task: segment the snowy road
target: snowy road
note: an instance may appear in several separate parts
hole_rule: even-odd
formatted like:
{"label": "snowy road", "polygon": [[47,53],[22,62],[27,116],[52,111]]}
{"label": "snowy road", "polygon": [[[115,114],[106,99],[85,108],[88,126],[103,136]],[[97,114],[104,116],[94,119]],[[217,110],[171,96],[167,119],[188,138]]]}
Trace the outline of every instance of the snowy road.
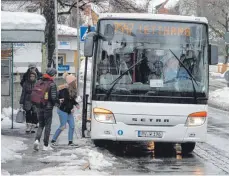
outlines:
{"label": "snowy road", "polygon": [[[209,108],[209,123],[208,134],[206,143],[198,143],[192,155],[186,156],[182,156],[172,151],[159,151],[163,153],[157,155],[156,150],[153,157],[153,152],[149,150],[149,145],[134,146],[130,146],[129,150],[127,149],[122,152],[121,156],[118,156],[118,162],[115,166],[113,170],[113,174],[128,174],[132,175],[143,174],[181,174],[185,175],[190,174],[194,175],[215,174],[215,175],[222,174],[229,174],[229,140],[228,142],[229,130],[228,128],[229,124],[229,113],[227,112],[218,110],[213,108]],[[113,148],[109,150],[113,153],[117,153],[117,148],[113,147]]]}
{"label": "snowy road", "polygon": [[210,83],[210,88],[209,86],[210,91],[214,91],[218,89],[220,89],[227,86],[226,80],[225,82],[224,79],[219,80],[210,78],[209,85]]}
{"label": "snowy road", "polygon": [[[30,139],[26,141],[30,149],[23,151],[22,159],[11,161],[2,165],[2,169],[7,171],[11,174],[24,174],[28,175],[28,173],[38,175],[59,174],[60,170],[64,174],[85,174],[106,174],[128,174],[132,175],[143,174],[191,174],[195,175],[210,174],[229,174],[229,143],[228,139],[229,133],[229,112],[218,110],[213,108],[209,108],[209,121],[207,141],[206,143],[198,143],[192,155],[182,156],[174,151],[172,147],[166,150],[160,150],[153,152],[153,143],[134,145],[113,145],[104,149],[95,147],[92,145],[89,139],[87,144],[85,140],[80,141],[81,148],[77,149],[70,148],[66,149],[66,146],[58,148],[52,152],[34,152],[31,148],[34,139],[34,135],[26,136],[22,130],[15,129],[13,133],[9,130],[4,130],[1,132],[5,135],[18,136]],[[107,167],[95,167],[91,170],[82,171],[83,164],[85,166],[85,161],[90,160],[90,153],[97,157],[95,160],[107,161]],[[60,142],[62,144],[67,143],[67,130],[61,137]],[[52,135],[58,123],[58,118],[54,119]],[[64,165],[66,167],[60,167]]]}

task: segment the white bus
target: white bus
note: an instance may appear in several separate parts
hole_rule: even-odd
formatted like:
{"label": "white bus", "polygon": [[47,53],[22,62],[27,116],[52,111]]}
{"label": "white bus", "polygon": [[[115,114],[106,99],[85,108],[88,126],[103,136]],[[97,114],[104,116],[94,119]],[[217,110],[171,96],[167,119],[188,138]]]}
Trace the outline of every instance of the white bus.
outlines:
{"label": "white bus", "polygon": [[[90,103],[91,121],[91,139],[97,144],[103,140],[120,141],[150,141],[167,143],[180,143],[183,151],[188,153],[193,151],[196,142],[201,142],[205,140],[207,131],[207,118],[209,82],[209,64],[217,64],[217,57],[211,58],[213,51],[216,47],[209,45],[208,36],[208,22],[206,18],[200,17],[151,14],[116,14],[101,14],[98,21],[96,32],[91,32],[87,35],[84,46],[84,55],[87,57],[92,57],[92,75]],[[84,117],[84,124],[87,122]]]}

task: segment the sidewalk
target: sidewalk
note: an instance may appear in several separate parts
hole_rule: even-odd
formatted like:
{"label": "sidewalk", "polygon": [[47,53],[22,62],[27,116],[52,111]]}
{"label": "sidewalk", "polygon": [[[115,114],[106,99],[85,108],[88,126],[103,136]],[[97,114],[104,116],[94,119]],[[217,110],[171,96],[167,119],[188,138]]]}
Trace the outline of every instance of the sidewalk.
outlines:
{"label": "sidewalk", "polygon": [[[81,139],[78,131],[76,126],[76,132],[74,135],[74,143],[78,144],[80,148],[70,147],[67,145],[68,141],[68,124],[65,129],[60,135],[57,142],[60,146],[55,147],[53,151],[42,151],[43,143],[43,137],[42,135],[40,149],[37,153],[33,149],[33,145],[35,137],[35,134],[25,134],[25,124],[14,123],[15,129],[11,129],[11,119],[8,117],[4,117],[1,125],[2,137],[2,154],[5,153],[5,157],[1,157],[2,169],[2,175],[47,175],[107,175],[107,173],[111,168],[115,159],[109,156],[108,157],[103,155],[100,150],[95,147],[92,143],[90,139]],[[56,108],[53,111],[53,121],[52,123],[50,141],[59,125],[59,118],[56,112]]]}

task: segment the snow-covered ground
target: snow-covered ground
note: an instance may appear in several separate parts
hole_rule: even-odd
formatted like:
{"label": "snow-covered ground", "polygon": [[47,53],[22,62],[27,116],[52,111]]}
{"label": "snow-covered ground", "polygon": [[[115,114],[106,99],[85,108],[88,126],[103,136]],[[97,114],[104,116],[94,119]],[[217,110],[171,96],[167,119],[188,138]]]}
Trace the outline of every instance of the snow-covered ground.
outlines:
{"label": "snow-covered ground", "polygon": [[108,173],[100,170],[108,169],[113,166],[112,162],[115,162],[116,158],[112,157],[108,158],[109,157],[104,155],[99,150],[93,149],[89,146],[86,146],[82,148],[70,149],[64,149],[59,152],[55,153],[53,153],[49,156],[39,159],[42,163],[43,161],[48,162],[58,162],[62,163],[57,167],[47,168],[37,171],[24,174],[26,175],[108,175]]}
{"label": "snow-covered ground", "polygon": [[229,110],[229,87],[224,87],[224,88],[216,90],[210,93],[209,100],[213,103],[217,105],[227,109]]}
{"label": "snow-covered ground", "polygon": [[[1,114],[1,120],[2,118],[1,125],[1,129],[10,129],[12,124],[12,108],[10,107],[6,108],[3,108]],[[23,123],[17,123],[15,122],[17,111],[18,113],[18,109],[14,109],[13,112],[14,115],[13,116],[14,121],[13,124],[14,128],[25,128],[25,124]]]}
{"label": "snow-covered ground", "polygon": [[13,137],[9,136],[1,135],[1,163],[4,163],[10,160],[19,159],[23,158],[22,157],[21,153],[18,152],[27,149],[27,145],[22,141],[27,140],[23,138]]}
{"label": "snow-covered ground", "polygon": [[[23,141],[27,139],[22,138],[14,137],[9,136],[1,135],[1,163],[4,163],[10,160],[19,159],[22,157],[19,151],[27,149],[27,147],[24,143]],[[2,130],[6,129],[10,129],[12,124],[11,116],[12,108],[10,107],[8,108],[3,108],[2,110],[1,117],[2,119],[1,124],[1,128]],[[25,124],[16,123],[14,120],[13,125],[14,123],[14,128],[25,128]],[[14,118],[16,115],[18,110],[14,110]],[[14,119],[15,121],[15,118]]]}

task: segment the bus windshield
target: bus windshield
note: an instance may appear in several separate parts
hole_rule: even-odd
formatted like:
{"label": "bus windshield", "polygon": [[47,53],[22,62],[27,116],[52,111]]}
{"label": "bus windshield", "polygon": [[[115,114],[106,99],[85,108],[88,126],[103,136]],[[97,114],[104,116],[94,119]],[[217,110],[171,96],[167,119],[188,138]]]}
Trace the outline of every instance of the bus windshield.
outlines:
{"label": "bus windshield", "polygon": [[102,38],[98,40],[96,54],[94,64],[93,95],[93,99],[98,100],[105,100],[105,95],[111,90],[108,100],[113,101],[159,102],[166,98],[176,102],[185,102],[184,98],[206,98],[208,90],[208,61],[207,52],[208,48],[207,31],[206,25],[197,23],[154,21],[118,20],[101,20],[99,24],[99,33],[102,37],[105,32],[105,28],[107,24],[111,25],[114,30],[114,35],[112,39],[106,40]]}

